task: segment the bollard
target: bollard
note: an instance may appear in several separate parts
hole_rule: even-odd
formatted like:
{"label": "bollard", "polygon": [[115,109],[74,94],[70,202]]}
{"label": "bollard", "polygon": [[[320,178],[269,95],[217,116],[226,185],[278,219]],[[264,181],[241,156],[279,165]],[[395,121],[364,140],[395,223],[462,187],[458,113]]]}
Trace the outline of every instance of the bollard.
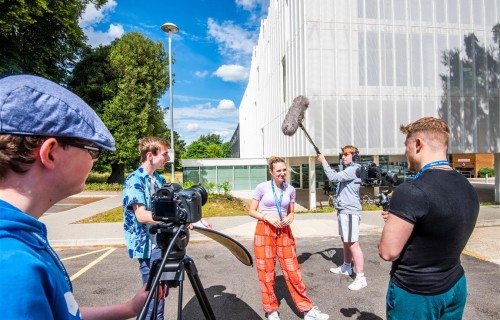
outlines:
{"label": "bollard", "polygon": [[485,182],[488,183],[488,178],[489,178],[487,173],[485,176]]}

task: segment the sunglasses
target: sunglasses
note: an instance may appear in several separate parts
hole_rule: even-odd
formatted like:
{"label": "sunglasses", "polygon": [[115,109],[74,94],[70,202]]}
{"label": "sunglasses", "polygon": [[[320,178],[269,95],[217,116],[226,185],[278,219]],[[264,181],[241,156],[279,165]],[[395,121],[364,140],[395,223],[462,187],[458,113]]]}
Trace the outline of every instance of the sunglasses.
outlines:
{"label": "sunglasses", "polygon": [[98,159],[100,155],[101,149],[100,147],[92,146],[84,144],[71,141],[62,141],[64,144],[78,148],[83,149],[85,149],[90,155],[93,160],[97,160]]}

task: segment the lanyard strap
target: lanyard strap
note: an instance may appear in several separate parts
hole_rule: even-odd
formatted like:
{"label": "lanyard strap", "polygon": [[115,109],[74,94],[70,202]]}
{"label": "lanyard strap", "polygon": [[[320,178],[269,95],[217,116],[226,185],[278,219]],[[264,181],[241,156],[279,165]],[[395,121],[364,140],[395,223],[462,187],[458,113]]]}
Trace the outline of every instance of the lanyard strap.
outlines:
{"label": "lanyard strap", "polygon": [[37,238],[44,244],[47,249],[48,252],[59,267],[62,272],[63,272],[64,276],[65,279],[72,293],[72,286],[69,275],[68,274],[66,270],[66,269],[57,255],[48,242],[42,237],[38,234],[34,232],[31,233]]}
{"label": "lanyard strap", "polygon": [[282,210],[281,206],[283,197],[284,189],[284,181],[281,185],[281,193],[279,203],[278,201],[274,185],[273,180],[271,180],[272,191],[274,196],[275,202],[278,212],[280,219],[281,222],[283,219],[282,214]]}
{"label": "lanyard strap", "polygon": [[434,161],[427,164],[419,170],[413,179],[414,180],[415,180],[426,170],[432,167],[437,166],[441,166],[446,165],[450,166],[450,163],[446,160],[437,160],[439,161]]}

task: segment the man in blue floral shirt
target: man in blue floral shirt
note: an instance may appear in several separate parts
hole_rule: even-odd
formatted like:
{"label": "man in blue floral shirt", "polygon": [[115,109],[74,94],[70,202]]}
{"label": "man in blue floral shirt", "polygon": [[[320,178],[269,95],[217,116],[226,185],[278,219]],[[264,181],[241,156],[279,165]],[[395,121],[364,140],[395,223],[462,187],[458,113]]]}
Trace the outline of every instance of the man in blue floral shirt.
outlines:
{"label": "man in blue floral shirt", "polygon": [[[123,193],[124,226],[125,236],[125,240],[130,258],[138,260],[143,283],[146,283],[149,277],[151,262],[157,259],[161,259],[161,250],[156,244],[156,236],[149,233],[149,226],[160,223],[152,219],[151,204],[151,196],[166,183],[165,179],[155,171],[163,168],[170,159],[168,153],[170,145],[165,139],[157,137],[146,137],[139,140],[139,149],[141,157],[141,166],[136,170],[130,174],[124,183]],[[163,319],[164,300],[161,300],[158,307],[158,319]],[[153,306],[153,301],[149,308],[147,320],[149,319]]]}

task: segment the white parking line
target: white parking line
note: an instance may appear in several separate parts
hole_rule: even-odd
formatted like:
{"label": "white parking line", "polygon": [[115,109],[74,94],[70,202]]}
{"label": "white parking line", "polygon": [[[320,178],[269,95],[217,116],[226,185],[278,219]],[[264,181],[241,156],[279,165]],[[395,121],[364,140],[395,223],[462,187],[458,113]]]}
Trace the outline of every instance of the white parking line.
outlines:
{"label": "white parking line", "polygon": [[[116,248],[110,248],[110,249],[98,258],[93,261],[86,266],[70,277],[70,280],[73,281],[90,269],[106,257],[116,250]],[[98,250],[98,251],[94,251],[94,253],[100,251],[102,251],[103,250]]]}

